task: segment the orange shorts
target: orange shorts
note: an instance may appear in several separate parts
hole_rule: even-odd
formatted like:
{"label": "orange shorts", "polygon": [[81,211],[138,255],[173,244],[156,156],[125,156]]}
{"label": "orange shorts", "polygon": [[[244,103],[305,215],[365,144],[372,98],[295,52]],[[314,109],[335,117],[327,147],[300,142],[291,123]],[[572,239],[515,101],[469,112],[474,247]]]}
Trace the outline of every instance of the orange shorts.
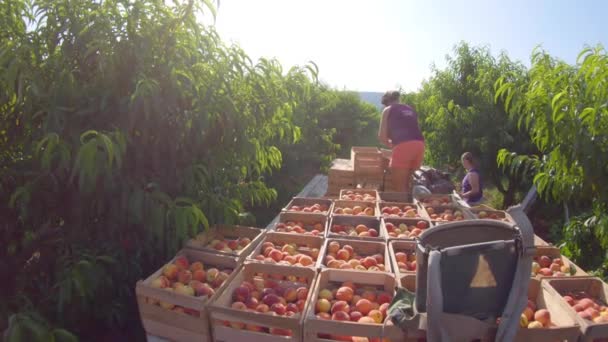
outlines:
{"label": "orange shorts", "polygon": [[413,169],[415,170],[420,168],[422,164],[425,149],[425,145],[423,141],[416,140],[412,140],[403,142],[397,145],[392,147],[392,155],[390,165],[391,168],[402,169]]}

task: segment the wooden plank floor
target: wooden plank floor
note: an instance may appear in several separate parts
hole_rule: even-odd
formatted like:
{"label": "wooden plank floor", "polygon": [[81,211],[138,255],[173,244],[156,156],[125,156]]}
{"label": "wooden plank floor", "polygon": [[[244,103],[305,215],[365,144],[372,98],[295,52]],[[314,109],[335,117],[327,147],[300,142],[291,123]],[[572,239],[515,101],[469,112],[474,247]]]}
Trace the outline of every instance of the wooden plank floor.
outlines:
{"label": "wooden plank floor", "polygon": [[[328,185],[328,178],[326,175],[318,174],[311,179],[298,194],[293,197],[323,197],[327,191]],[[155,336],[147,335],[147,342],[169,342],[168,340]],[[272,227],[279,220],[279,214],[265,227],[268,229]],[[284,207],[288,203],[283,203],[280,207]]]}

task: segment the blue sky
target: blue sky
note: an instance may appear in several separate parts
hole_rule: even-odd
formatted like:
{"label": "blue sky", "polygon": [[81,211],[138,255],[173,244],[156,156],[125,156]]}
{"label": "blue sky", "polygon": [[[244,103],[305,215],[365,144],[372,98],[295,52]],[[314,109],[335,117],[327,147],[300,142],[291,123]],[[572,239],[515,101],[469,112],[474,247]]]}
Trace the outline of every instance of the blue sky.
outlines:
{"label": "blue sky", "polygon": [[463,40],[475,45],[488,45],[495,54],[505,50],[512,58],[528,64],[532,49],[539,44],[553,55],[572,63],[585,44],[592,45],[601,44],[608,48],[608,28],[605,23],[608,1],[522,0],[505,1],[483,0],[455,1],[352,0],[222,0],[215,25],[224,40],[240,44],[251,57],[276,57],[284,66],[301,65],[312,59],[319,66],[321,80],[335,87],[359,91],[383,91],[390,88],[401,87],[406,90],[416,90],[422,81],[430,75],[430,65],[434,63],[440,67],[444,65],[445,56],[457,42]]}

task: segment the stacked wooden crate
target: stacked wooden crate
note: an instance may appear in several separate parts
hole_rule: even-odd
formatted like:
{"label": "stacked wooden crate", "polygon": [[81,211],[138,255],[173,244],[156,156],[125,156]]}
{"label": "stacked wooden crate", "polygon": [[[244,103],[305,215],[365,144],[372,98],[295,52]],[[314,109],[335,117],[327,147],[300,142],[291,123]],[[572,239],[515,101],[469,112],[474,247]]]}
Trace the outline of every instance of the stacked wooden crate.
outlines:
{"label": "stacked wooden crate", "polygon": [[335,159],[332,163],[328,173],[328,187],[327,191],[326,196],[337,196],[340,190],[347,188],[352,188],[356,187],[354,167],[352,162],[348,159]]}

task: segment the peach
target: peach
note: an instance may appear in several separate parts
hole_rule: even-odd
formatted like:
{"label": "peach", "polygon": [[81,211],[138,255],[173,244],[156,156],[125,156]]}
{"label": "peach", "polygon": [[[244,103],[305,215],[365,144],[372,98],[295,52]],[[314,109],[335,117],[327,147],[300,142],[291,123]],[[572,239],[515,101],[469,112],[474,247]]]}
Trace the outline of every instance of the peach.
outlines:
{"label": "peach", "polygon": [[357,311],[351,311],[349,315],[350,316],[350,320],[354,322],[358,322],[358,321],[363,315],[361,312]]}
{"label": "peach", "polygon": [[278,249],[274,249],[270,251],[269,256],[271,258],[276,262],[277,262],[281,261],[284,257],[284,256],[281,251],[277,250]]}
{"label": "peach", "polygon": [[333,313],[332,314],[331,318],[332,320],[345,321],[349,321],[350,319],[350,317],[348,313],[344,311],[337,311]]}
{"label": "peach", "polygon": [[406,263],[407,261],[407,254],[402,252],[399,252],[395,253],[395,259],[398,261],[396,262],[401,262]]}
{"label": "peach", "polygon": [[383,316],[383,317],[387,317],[387,312],[389,307],[389,303],[384,303],[381,305],[380,306],[378,310],[379,310]]}
{"label": "peach", "polygon": [[552,261],[548,256],[544,255],[542,255],[538,260],[538,262],[542,269],[543,268],[547,268],[551,265]]}
{"label": "peach", "polygon": [[385,292],[382,292],[378,294],[377,299],[377,303],[380,305],[384,303],[390,303],[392,300],[392,295],[389,294]]}
{"label": "peach", "polygon": [[177,279],[178,274],[179,270],[177,266],[174,264],[167,264],[163,269],[163,275],[170,280],[174,280]]}
{"label": "peach", "polygon": [[190,270],[193,274],[198,270],[203,270],[204,272],[204,266],[202,262],[198,261],[196,261],[190,265]]}
{"label": "peach", "polygon": [[355,231],[358,233],[360,233],[368,231],[369,229],[366,225],[360,224],[355,227]]}
{"label": "peach", "polygon": [[328,252],[333,253],[337,253],[340,249],[340,244],[336,241],[331,241],[328,245]]}
{"label": "peach", "polygon": [[235,301],[246,302],[247,300],[251,295],[251,290],[246,286],[241,285],[234,290],[233,295],[233,300]]}
{"label": "peach", "polygon": [[310,266],[313,264],[313,260],[310,256],[306,255],[304,255],[300,258],[299,263],[303,266]]}
{"label": "peach", "polygon": [[287,302],[295,302],[298,298],[296,289],[292,287],[288,288],[287,288],[283,294],[283,296]]}
{"label": "peach", "polygon": [[268,312],[270,309],[268,305],[264,304],[259,304],[256,308],[255,310],[259,312],[264,313]]}
{"label": "peach", "polygon": [[328,299],[322,298],[317,300],[315,310],[316,308],[316,312],[318,312],[329,313],[331,308],[331,304]]}
{"label": "peach", "polygon": [[366,316],[362,317],[358,320],[358,323],[373,324],[377,323],[376,322],[374,318]]}
{"label": "peach", "polygon": [[215,280],[220,272],[219,271],[217,268],[211,268],[207,270],[206,275],[207,282],[211,283],[212,282]]}
{"label": "peach", "polygon": [[329,302],[329,300],[333,300],[334,297],[332,293],[329,289],[322,289],[319,293],[319,298],[327,299]]}
{"label": "peach", "polygon": [[350,253],[344,249],[341,249],[337,251],[336,256],[337,254],[337,259],[346,261],[350,259]]}
{"label": "peach", "polygon": [[353,267],[351,268],[356,268],[356,267],[361,265],[359,260],[355,259],[352,259],[348,261],[348,265],[349,264]]}
{"label": "peach", "polygon": [[293,303],[289,303],[286,307],[286,311],[289,312],[297,313],[301,311],[298,306],[297,304]]}
{"label": "peach", "polygon": [[376,294],[374,291],[366,290],[361,294],[362,299],[363,298],[366,299],[370,302],[375,302],[376,300]]}
{"label": "peach", "polygon": [[361,312],[363,315],[367,315],[372,309],[372,303],[367,299],[361,299],[357,301],[355,305],[357,311]]}
{"label": "peach", "polygon": [[539,274],[543,276],[550,276],[554,273],[550,270],[552,269],[546,268],[542,268],[539,270]]}
{"label": "peach", "polygon": [[545,309],[540,309],[534,313],[534,320],[539,322],[544,326],[548,326],[551,321],[551,317],[549,311]]}
{"label": "peach", "polygon": [[268,294],[262,298],[263,303],[269,306],[272,306],[273,304],[281,302],[281,298],[274,294]]}
{"label": "peach", "polygon": [[367,316],[373,319],[375,323],[377,323],[379,324],[383,322],[383,317],[382,313],[378,310],[371,310],[368,314]]}
{"label": "peach", "polygon": [[238,301],[232,303],[231,308],[233,309],[245,311],[247,308],[246,304],[242,302]]}
{"label": "peach", "polygon": [[180,256],[175,259],[174,264],[181,270],[188,270],[189,268],[189,262],[187,258],[183,256]]}
{"label": "peach", "polygon": [[306,300],[306,299],[308,295],[308,289],[305,287],[298,287],[296,291],[296,296],[297,300]]}
{"label": "peach", "polygon": [[331,306],[331,313],[334,314],[335,312],[342,311],[349,313],[350,311],[350,307],[348,303],[346,301],[338,300]]}
{"label": "peach", "polygon": [[295,255],[296,253],[296,249],[293,245],[287,244],[282,247],[281,251],[286,253],[290,255]]}
{"label": "peach", "polygon": [[163,276],[160,276],[152,281],[150,285],[155,288],[165,288],[169,286],[170,284],[170,283],[167,277]]}
{"label": "peach", "polygon": [[286,311],[286,306],[281,303],[275,303],[270,306],[270,309],[279,315],[284,315]]}
{"label": "peach", "polygon": [[258,307],[259,303],[259,302],[256,298],[250,297],[246,300],[245,305],[246,305],[248,309],[254,310]]}
{"label": "peach", "polygon": [[343,301],[349,302],[352,300],[354,293],[353,289],[349,287],[343,286],[338,289],[336,295],[336,299]]}
{"label": "peach", "polygon": [[339,268],[340,269],[353,269],[352,265],[349,263],[342,263]]}
{"label": "peach", "polygon": [[545,327],[540,322],[536,321],[531,321],[533,322],[529,322],[527,328],[530,329],[537,329]]}
{"label": "peach", "polygon": [[561,272],[561,266],[557,264],[553,263],[552,263],[549,268],[552,272]]}
{"label": "peach", "polygon": [[318,248],[312,248],[310,252],[310,255],[314,261],[315,260],[318,259],[319,252],[320,252]]}
{"label": "peach", "polygon": [[183,295],[190,296],[195,296],[195,292],[193,288],[188,285],[184,285],[176,288],[175,287],[175,292]]}
{"label": "peach", "polygon": [[527,319],[528,321],[532,321],[534,316],[534,312],[530,307],[526,307],[523,312],[523,314]]}

